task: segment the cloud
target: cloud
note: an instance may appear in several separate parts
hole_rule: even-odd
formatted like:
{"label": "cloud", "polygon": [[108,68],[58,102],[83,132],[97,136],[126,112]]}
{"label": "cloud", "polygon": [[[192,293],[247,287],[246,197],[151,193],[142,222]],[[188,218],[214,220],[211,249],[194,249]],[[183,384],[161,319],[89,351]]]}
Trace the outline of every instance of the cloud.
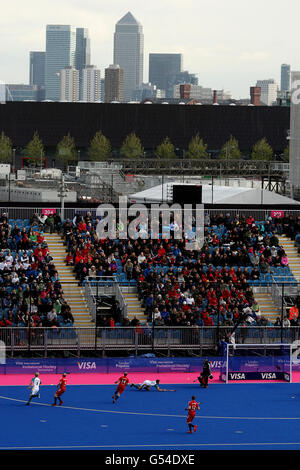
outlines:
{"label": "cloud", "polygon": [[259,62],[268,60],[271,56],[270,52],[266,51],[243,51],[238,55],[238,59],[242,61],[251,62]]}

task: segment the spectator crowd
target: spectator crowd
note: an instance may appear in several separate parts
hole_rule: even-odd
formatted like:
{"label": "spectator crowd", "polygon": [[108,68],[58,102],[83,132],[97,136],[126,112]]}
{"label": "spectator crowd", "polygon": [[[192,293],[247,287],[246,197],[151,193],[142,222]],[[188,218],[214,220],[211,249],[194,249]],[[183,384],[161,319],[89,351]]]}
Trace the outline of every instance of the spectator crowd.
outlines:
{"label": "spectator crowd", "polygon": [[[148,230],[144,223],[137,227],[136,239],[108,238],[99,239],[97,232],[98,219],[93,217],[90,211],[83,215],[75,214],[74,218],[61,221],[57,214],[46,216],[35,214],[30,221],[13,221],[4,213],[0,218],[0,300],[1,304],[0,327],[14,326],[53,327],[72,326],[74,319],[65,298],[59,277],[44,237],[44,231],[56,231],[60,233],[66,247],[66,264],[73,267],[75,277],[81,286],[88,278],[108,279],[113,277],[134,284],[148,320],[146,324],[152,323],[156,326],[194,326],[233,325],[237,322],[247,325],[270,325],[270,321],[261,314],[260,308],[254,298],[252,287],[253,283],[260,280],[262,275],[269,275],[277,269],[289,271],[289,261],[284,249],[279,243],[279,236],[283,233],[296,241],[300,233],[300,218],[292,215],[274,218],[269,217],[264,221],[255,221],[252,216],[226,213],[205,214],[204,241],[201,249],[192,249],[186,240],[186,234],[180,239],[174,238],[175,222],[171,221],[169,238],[139,238],[139,229]],[[119,307],[104,325],[112,327],[116,324],[138,326],[140,321],[135,318],[130,321],[121,317]],[[299,320],[298,314],[291,322],[296,325]]]}
{"label": "spectator crowd", "polygon": [[[89,212],[85,215],[76,214],[73,220],[66,220],[62,226],[62,232],[67,252],[65,262],[72,267],[80,285],[88,278],[101,278],[114,277],[135,283],[148,321],[158,326],[197,326],[232,325],[239,320],[249,325],[267,325],[271,322],[262,315],[253,295],[252,283],[260,280],[262,275],[270,275],[280,268],[285,274],[289,272],[289,261],[283,246],[279,245],[279,237],[283,232],[290,236],[300,233],[300,218],[293,216],[273,218],[269,217],[264,221],[255,221],[253,217],[238,214],[222,213],[211,215],[205,213],[204,242],[202,248],[194,251],[186,241],[186,237],[175,239],[173,230],[174,220],[170,225],[171,233],[169,238],[140,238],[141,223],[137,230],[137,239],[99,239],[97,235],[97,225],[99,221]],[[130,324],[135,325],[139,323],[135,317]],[[128,320],[124,320],[123,325],[129,325]],[[145,233],[145,225],[142,228]]]}
{"label": "spectator crowd", "polygon": [[0,218],[0,307],[1,311],[0,320],[0,327],[51,327],[55,328],[72,326],[74,319],[70,307],[66,301],[58,274],[44,237],[44,226],[39,217],[35,217],[31,220],[18,220],[18,222],[9,219],[4,212]]}

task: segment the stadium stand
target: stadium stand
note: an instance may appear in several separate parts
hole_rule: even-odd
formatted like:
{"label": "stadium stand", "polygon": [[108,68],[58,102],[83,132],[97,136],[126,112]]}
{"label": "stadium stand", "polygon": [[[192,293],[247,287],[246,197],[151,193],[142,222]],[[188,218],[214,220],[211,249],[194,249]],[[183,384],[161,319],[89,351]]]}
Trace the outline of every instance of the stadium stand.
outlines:
{"label": "stadium stand", "polygon": [[[186,247],[185,240],[165,239],[156,240],[152,239],[143,240],[139,238],[132,240],[107,239],[99,240],[96,231],[97,220],[89,212],[85,215],[76,215],[73,221],[65,220],[62,227],[62,235],[66,248],[65,263],[72,266],[79,285],[84,284],[88,276],[100,278],[112,277],[122,285],[136,286],[139,298],[145,311],[143,320],[156,325],[183,326],[193,325],[206,326],[221,324],[230,325],[239,318],[244,317],[249,325],[269,325],[273,319],[259,312],[255,313],[252,308],[254,301],[253,288],[266,286],[283,279],[287,282],[297,282],[290,268],[287,254],[279,238],[290,224],[270,218],[259,222],[252,217],[237,214],[221,213],[205,217],[205,239],[203,247],[198,251],[192,251]],[[140,322],[136,318],[132,318],[132,325]],[[128,325],[128,319],[123,324]]]}
{"label": "stadium stand", "polygon": [[9,219],[4,212],[0,218],[0,326],[32,327],[67,328],[73,326],[73,317],[70,307],[66,301],[59,277],[56,268],[44,237],[43,226],[39,220],[19,219]]}

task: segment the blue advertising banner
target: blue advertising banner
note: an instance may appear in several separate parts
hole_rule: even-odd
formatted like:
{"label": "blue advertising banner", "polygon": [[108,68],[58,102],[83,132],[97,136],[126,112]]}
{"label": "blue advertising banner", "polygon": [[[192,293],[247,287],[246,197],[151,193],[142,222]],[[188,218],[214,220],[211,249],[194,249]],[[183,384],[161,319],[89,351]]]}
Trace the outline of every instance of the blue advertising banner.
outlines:
{"label": "blue advertising banner", "polygon": [[[202,370],[203,358],[190,357],[170,358],[142,357],[130,357],[126,358],[74,358],[44,359],[7,359],[5,364],[0,364],[0,374],[32,374],[38,371],[44,374],[60,374],[64,372],[73,373],[117,373],[126,371],[131,372],[135,372],[168,373],[172,372],[191,373],[198,373]],[[211,364],[212,373],[220,371],[223,365],[223,360],[217,357],[207,357]],[[249,362],[248,367],[244,370],[249,372],[253,369],[253,362]],[[300,371],[300,364],[293,365],[293,371]]]}
{"label": "blue advertising banner", "polygon": [[[144,372],[144,371],[156,373],[169,372],[193,372],[197,373],[202,369],[203,358],[166,358],[144,357],[129,357],[127,358],[95,358],[49,359],[7,359],[6,364],[0,365],[0,374],[31,374],[37,371],[44,373],[54,373],[59,374],[64,372],[73,373],[115,373],[127,371],[134,372]],[[212,370],[219,370],[221,361],[214,358],[208,358],[211,362]]]}

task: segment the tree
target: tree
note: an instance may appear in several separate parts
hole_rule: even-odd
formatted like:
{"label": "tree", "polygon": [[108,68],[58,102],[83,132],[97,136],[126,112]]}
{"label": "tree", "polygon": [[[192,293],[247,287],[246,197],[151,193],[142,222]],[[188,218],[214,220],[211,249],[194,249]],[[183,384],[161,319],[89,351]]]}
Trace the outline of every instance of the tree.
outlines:
{"label": "tree", "polygon": [[265,160],[269,161],[272,159],[273,155],[273,150],[265,138],[259,140],[253,147],[251,155],[251,159],[254,160]]}
{"label": "tree", "polygon": [[102,161],[107,160],[110,156],[111,158],[111,146],[109,140],[103,135],[101,131],[97,131],[95,135],[91,141],[90,146],[88,150],[88,154],[90,158],[90,160],[95,161]]}
{"label": "tree", "polygon": [[44,147],[42,142],[37,131],[35,131],[32,139],[28,144],[25,149],[25,156],[29,159],[30,163],[36,166],[43,164],[41,163],[45,161],[44,152]]}
{"label": "tree", "polygon": [[282,160],[285,162],[289,162],[289,145],[287,145],[282,155]]}
{"label": "tree", "polygon": [[188,149],[186,153],[186,157],[190,159],[204,159],[208,158],[207,146],[208,145],[204,143],[202,137],[201,139],[198,133],[196,136],[192,138],[189,144]]}
{"label": "tree", "polygon": [[238,141],[231,134],[230,138],[223,146],[220,153],[220,158],[226,160],[240,159],[241,157],[241,153],[239,149]]}
{"label": "tree", "polygon": [[136,133],[130,133],[125,139],[122,145],[120,152],[125,158],[129,158],[134,159],[139,158],[143,155],[144,151],[140,139],[134,134]]}
{"label": "tree", "polygon": [[64,136],[57,146],[56,155],[57,159],[61,161],[63,163],[64,167],[69,163],[73,163],[77,161],[77,153],[75,144],[74,139],[70,136],[69,132],[66,136]]}
{"label": "tree", "polygon": [[3,131],[2,132],[0,138],[0,163],[11,163],[12,161],[12,157],[13,153],[11,140],[5,135]]}
{"label": "tree", "polygon": [[159,145],[157,147],[155,153],[156,157],[160,159],[169,159],[176,158],[176,155],[174,146],[171,142],[169,138],[170,137],[166,137],[163,142]]}

